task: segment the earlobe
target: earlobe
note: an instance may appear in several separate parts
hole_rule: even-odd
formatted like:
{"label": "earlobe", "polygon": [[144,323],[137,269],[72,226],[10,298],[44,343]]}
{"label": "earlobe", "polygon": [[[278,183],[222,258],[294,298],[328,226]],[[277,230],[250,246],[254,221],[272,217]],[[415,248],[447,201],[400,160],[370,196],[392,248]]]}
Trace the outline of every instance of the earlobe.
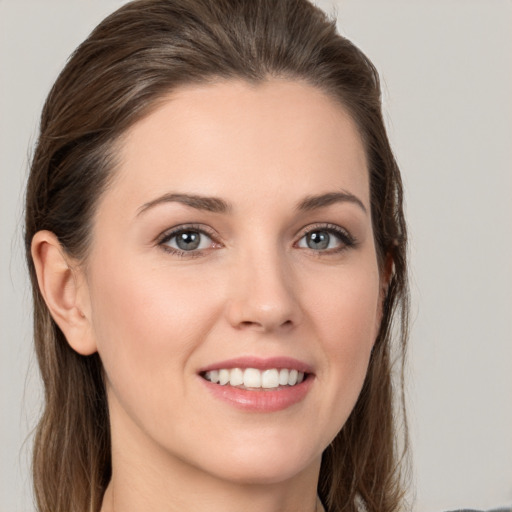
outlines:
{"label": "earlobe", "polygon": [[53,318],[63,333],[71,347],[77,352],[83,355],[90,355],[97,350],[90,323],[90,311],[87,287],[81,272],[65,252],[55,234],[49,231],[38,231],[32,239],[31,252],[35,267],[40,291]]}

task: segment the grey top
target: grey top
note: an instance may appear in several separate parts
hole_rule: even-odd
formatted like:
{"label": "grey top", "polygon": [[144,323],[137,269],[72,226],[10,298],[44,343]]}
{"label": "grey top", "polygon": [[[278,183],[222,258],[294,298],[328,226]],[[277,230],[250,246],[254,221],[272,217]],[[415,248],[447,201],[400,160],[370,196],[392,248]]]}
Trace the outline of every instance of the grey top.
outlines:
{"label": "grey top", "polygon": [[[512,508],[508,507],[504,507],[502,508],[494,509],[487,511],[490,512],[512,512]],[[473,509],[460,509],[451,511],[452,512],[486,512],[484,511]]]}

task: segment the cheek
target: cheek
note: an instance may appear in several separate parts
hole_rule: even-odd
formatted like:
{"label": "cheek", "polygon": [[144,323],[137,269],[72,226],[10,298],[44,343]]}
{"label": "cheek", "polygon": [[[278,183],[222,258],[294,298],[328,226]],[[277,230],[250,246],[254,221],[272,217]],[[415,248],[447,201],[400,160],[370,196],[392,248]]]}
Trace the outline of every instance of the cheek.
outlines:
{"label": "cheek", "polygon": [[317,294],[312,304],[311,315],[313,324],[323,345],[324,360],[322,366],[325,370],[318,378],[327,396],[324,422],[330,425],[329,435],[331,439],[336,435],[348,418],[359,396],[367,371],[370,356],[378,331],[380,317],[379,310],[379,276],[375,266],[363,266],[360,271],[353,267],[350,272],[342,272],[328,281],[328,293]]}
{"label": "cheek", "polygon": [[379,276],[375,266],[361,265],[361,269],[352,267],[333,275],[329,279],[323,280],[327,290],[322,293],[317,293],[311,303],[310,312],[316,327],[322,333],[321,338],[325,340],[330,355],[346,356],[350,355],[357,356],[360,352],[363,357],[372,347],[378,331],[379,323]]}
{"label": "cheek", "polygon": [[[198,325],[195,321],[202,310],[201,303],[207,301],[200,282],[194,282],[194,276],[189,273],[185,278],[176,272],[169,272],[167,268],[150,267],[116,260],[110,264],[103,264],[92,276],[92,296],[94,328],[100,345],[113,344],[127,348],[132,344],[137,344],[141,348],[163,348],[179,339],[184,351],[188,345],[192,327]],[[178,346],[173,348],[180,350]]]}
{"label": "cheek", "polygon": [[109,263],[103,259],[101,266],[97,266],[91,276],[92,303],[94,307],[92,314],[93,327],[99,353],[110,385],[120,401],[129,409],[128,401],[135,403],[144,401],[153,411],[161,409],[169,401],[169,389],[183,391],[179,377],[186,369],[189,356],[205,336],[214,320],[216,307],[214,297],[208,296],[207,289],[198,293],[203,287],[189,274],[186,279],[162,267],[151,268],[116,259]]}

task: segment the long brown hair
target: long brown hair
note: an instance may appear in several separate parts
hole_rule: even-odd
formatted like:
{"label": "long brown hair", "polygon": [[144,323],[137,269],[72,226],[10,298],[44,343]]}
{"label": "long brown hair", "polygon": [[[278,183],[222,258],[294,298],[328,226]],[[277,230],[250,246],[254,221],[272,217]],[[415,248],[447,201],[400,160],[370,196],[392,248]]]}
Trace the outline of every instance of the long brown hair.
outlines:
{"label": "long brown hair", "polygon": [[[399,171],[391,150],[382,118],[379,78],[375,67],[357,47],[336,32],[335,22],[306,0],[140,0],[128,3],[103,21],[75,51],[49,94],[42,113],[39,136],[32,163],[26,198],[26,253],[33,288],[35,345],[45,391],[45,407],[35,435],[33,466],[35,494],[40,512],[98,512],[111,472],[110,431],[101,362],[97,354],[85,358],[72,350],[51,316],[39,290],[29,248],[35,232],[46,229],[55,233],[68,254],[82,261],[86,260],[94,209],[115,168],[116,143],[126,130],[158,105],[158,100],[180,85],[235,78],[255,83],[274,77],[304,80],[341,102],[356,121],[366,148],[370,179],[371,213],[380,268],[392,260],[393,270],[384,301],[382,324],[371,356],[368,373],[357,404],[342,430],[323,454],[318,492],[328,512],[345,511],[391,512],[400,509],[403,491],[400,464],[406,445],[405,416],[396,416],[403,408],[403,359],[405,354],[408,302],[406,254],[406,229],[402,206],[402,186]],[[393,389],[392,369],[398,368],[397,390]],[[399,430],[396,425],[396,417],[403,418]]]}

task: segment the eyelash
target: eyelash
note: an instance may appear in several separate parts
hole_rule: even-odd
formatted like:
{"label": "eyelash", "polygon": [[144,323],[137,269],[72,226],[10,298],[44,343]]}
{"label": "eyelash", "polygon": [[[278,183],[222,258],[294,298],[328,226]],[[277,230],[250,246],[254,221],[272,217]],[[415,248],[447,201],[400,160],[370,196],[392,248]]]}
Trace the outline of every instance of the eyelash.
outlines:
{"label": "eyelash", "polygon": [[189,232],[196,232],[206,236],[212,240],[213,244],[220,246],[222,245],[218,242],[217,243],[214,233],[201,225],[193,224],[184,224],[165,232],[158,238],[157,243],[163,250],[175,256],[193,258],[203,256],[207,249],[200,250],[186,251],[174,248],[167,245],[165,245],[180,233]]}
{"label": "eyelash", "polygon": [[[186,251],[174,248],[166,244],[181,233],[188,232],[195,232],[206,236],[211,239],[213,244],[221,247],[222,245],[217,239],[213,231],[205,228],[204,226],[196,224],[184,224],[163,233],[157,240],[157,244],[165,251],[175,256],[192,258],[203,256],[208,249]],[[294,247],[305,237],[309,234],[316,232],[325,232],[329,234],[334,234],[340,241],[341,247],[332,249],[322,250],[316,250],[309,248],[308,250],[318,256],[326,256],[338,254],[357,245],[357,240],[346,230],[337,225],[328,223],[324,224],[311,225],[304,229],[301,234],[298,241],[294,243]]]}
{"label": "eyelash", "polygon": [[357,242],[356,238],[345,229],[335,224],[326,223],[322,224],[310,225],[304,229],[298,241],[295,245],[297,244],[305,237],[309,234],[316,232],[325,232],[331,235],[334,234],[339,239],[341,246],[337,248],[324,250],[316,250],[309,248],[310,252],[319,257],[324,256],[336,255],[356,246]]}

